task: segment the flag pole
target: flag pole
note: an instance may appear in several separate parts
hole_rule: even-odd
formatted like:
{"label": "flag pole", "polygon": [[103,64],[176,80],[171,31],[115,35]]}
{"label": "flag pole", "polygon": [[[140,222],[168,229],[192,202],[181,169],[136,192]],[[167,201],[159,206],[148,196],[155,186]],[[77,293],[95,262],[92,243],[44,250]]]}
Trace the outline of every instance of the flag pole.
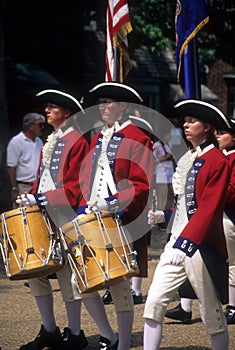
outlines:
{"label": "flag pole", "polygon": [[184,70],[185,94],[185,98],[193,98],[200,99],[202,98],[201,89],[200,75],[199,62],[197,47],[197,37],[194,37],[188,44],[184,54]]}
{"label": "flag pole", "polygon": [[117,53],[118,49],[116,45],[114,48],[114,56],[113,71],[113,81],[117,81],[117,65],[118,51]]}

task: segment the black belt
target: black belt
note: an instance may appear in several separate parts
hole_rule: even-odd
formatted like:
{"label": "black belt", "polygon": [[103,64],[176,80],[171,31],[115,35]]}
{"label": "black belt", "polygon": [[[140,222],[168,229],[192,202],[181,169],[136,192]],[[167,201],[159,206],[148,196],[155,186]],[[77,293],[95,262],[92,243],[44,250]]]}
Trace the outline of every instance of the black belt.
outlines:
{"label": "black belt", "polygon": [[32,186],[33,184],[33,182],[29,182],[17,181],[18,184],[20,184]]}

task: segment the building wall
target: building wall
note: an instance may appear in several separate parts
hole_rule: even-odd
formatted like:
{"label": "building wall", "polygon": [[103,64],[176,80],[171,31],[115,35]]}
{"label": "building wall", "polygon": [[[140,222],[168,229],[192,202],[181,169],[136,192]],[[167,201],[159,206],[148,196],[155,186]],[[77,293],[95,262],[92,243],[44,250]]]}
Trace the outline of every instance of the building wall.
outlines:
{"label": "building wall", "polygon": [[219,100],[214,103],[218,108],[220,108],[226,115],[228,112],[228,87],[224,79],[224,75],[227,74],[234,74],[235,72],[235,67],[225,62],[221,59],[217,59],[210,68],[210,71],[208,77],[208,81],[207,85],[215,94],[219,96]]}

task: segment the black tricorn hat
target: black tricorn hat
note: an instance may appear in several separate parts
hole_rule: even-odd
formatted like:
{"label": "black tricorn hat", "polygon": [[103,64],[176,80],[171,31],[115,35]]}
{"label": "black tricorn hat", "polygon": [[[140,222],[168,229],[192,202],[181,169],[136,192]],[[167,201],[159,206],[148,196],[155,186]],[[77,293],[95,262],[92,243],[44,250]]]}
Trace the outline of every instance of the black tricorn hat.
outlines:
{"label": "black tricorn hat", "polygon": [[40,99],[42,102],[49,103],[53,103],[64,108],[68,109],[72,112],[74,113],[82,111],[82,113],[85,113],[81,105],[77,99],[71,95],[62,91],[58,90],[51,89],[47,89],[41,91],[36,94],[36,97]]}
{"label": "black tricorn hat", "polygon": [[224,130],[230,133],[231,134],[235,134],[235,119],[231,117],[229,117],[227,118],[229,123],[230,127],[227,127],[223,129],[217,129],[220,130]]}
{"label": "black tricorn hat", "polygon": [[104,97],[113,99],[119,102],[123,102],[138,103],[143,102],[143,100],[136,90],[131,87],[121,83],[115,82],[105,82],[97,85],[92,88],[92,89],[88,91],[93,94],[93,96],[97,99]]}
{"label": "black tricorn hat", "polygon": [[189,99],[188,100],[184,100],[178,103],[174,106],[175,112],[174,110],[174,115],[178,118],[183,118],[187,116],[195,117],[203,122],[207,122],[214,126],[217,129],[230,129],[231,127],[229,122],[225,115],[216,107],[207,102],[199,100]]}

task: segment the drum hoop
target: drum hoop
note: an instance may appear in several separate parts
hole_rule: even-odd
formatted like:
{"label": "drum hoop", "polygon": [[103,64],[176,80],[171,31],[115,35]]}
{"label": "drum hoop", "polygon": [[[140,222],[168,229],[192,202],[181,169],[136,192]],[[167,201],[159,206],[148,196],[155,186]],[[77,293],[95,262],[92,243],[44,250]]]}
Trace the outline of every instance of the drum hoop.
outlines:
{"label": "drum hoop", "polygon": [[[2,213],[1,215],[2,219],[4,217],[6,219],[14,217],[18,215],[21,215],[22,213],[22,212],[21,208],[17,208],[20,210],[16,212],[8,215],[7,214],[6,216],[7,212]],[[29,209],[28,211],[28,206],[26,209],[26,213],[29,213],[40,212],[40,209],[39,208],[35,209],[29,208]]]}
{"label": "drum hoop", "polygon": [[[93,221],[97,221],[97,218],[95,214],[94,213],[94,217],[92,218],[87,219],[80,223],[79,220],[78,218],[78,221],[79,225],[82,225]],[[111,213],[101,213],[101,216],[102,218],[113,217],[113,214]]]}

